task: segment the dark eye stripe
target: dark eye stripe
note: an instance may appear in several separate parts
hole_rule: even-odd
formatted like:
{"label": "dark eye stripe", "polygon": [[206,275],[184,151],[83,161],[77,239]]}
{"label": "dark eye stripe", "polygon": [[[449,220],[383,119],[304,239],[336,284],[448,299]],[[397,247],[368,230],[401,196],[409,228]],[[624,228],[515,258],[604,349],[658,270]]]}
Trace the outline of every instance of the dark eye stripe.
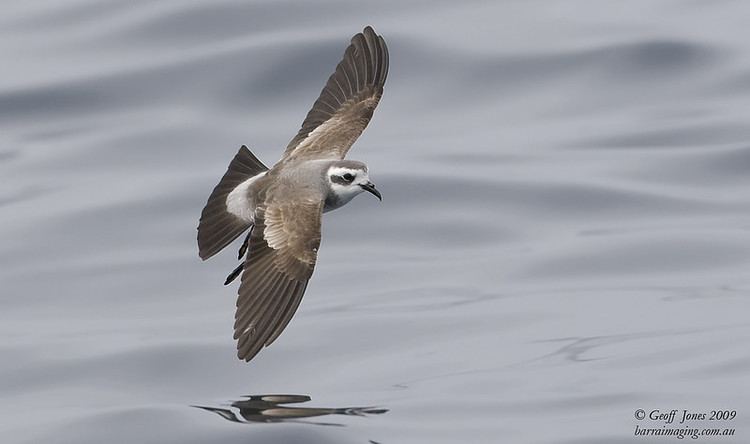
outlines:
{"label": "dark eye stripe", "polygon": [[351,182],[346,180],[342,177],[337,175],[331,175],[330,178],[332,182],[338,184],[343,185],[347,185]]}

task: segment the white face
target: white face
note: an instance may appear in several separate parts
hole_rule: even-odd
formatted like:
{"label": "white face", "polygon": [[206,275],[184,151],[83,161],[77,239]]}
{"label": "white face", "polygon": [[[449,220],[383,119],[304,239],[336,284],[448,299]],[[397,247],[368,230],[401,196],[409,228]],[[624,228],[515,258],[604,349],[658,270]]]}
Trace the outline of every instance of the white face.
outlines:
{"label": "white face", "polygon": [[368,172],[361,169],[354,169],[346,167],[331,167],[328,172],[328,178],[332,191],[345,203],[364,191],[361,185],[370,183]]}

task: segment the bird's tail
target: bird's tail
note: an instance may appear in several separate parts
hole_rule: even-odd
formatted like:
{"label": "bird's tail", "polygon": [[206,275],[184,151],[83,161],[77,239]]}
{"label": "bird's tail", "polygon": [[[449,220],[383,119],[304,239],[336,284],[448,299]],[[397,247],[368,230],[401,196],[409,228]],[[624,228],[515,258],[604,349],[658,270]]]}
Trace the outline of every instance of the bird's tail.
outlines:
{"label": "bird's tail", "polygon": [[251,226],[249,221],[242,219],[231,213],[227,209],[226,203],[228,194],[246,180],[268,170],[268,169],[247,147],[243,145],[231,162],[226,173],[210,195],[202,212],[198,228],[198,236],[199,256],[204,260],[208,259],[230,243]]}

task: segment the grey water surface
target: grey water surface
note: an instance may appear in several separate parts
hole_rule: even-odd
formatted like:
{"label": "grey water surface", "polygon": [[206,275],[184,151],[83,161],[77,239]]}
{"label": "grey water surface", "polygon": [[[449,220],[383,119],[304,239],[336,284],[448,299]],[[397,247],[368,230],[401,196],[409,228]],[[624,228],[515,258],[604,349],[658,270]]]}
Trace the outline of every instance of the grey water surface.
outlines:
{"label": "grey water surface", "polygon": [[[690,427],[735,427],[735,437],[684,438],[685,442],[750,443],[750,27],[750,4],[742,1],[402,1],[12,0],[0,6],[0,438],[3,443],[565,443],[675,442],[678,438],[634,436],[635,427],[664,428],[664,421],[635,419],[635,410],[737,410],[734,421],[695,421]],[[318,266],[297,315],[279,339],[248,364],[236,359],[232,334],[235,288],[221,285],[236,263],[237,242],[205,264],[197,258],[196,227],[202,205],[239,146],[244,143],[271,165],[295,133],[352,35],[369,24],[387,38],[392,67],[382,103],[349,157],[367,162],[385,201],[363,196],[326,217]]]}

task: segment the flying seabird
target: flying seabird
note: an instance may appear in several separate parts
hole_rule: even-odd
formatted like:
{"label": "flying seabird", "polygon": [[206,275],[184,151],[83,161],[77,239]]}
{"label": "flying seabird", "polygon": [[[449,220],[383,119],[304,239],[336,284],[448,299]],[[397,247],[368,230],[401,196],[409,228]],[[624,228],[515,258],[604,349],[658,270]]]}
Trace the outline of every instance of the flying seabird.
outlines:
{"label": "flying seabird", "polygon": [[361,162],[343,159],[352,145],[367,126],[381,97],[388,70],[388,51],[384,40],[369,26],[353,37],[341,60],[307,115],[299,131],[286,148],[280,160],[269,170],[244,144],[231,162],[226,173],[210,195],[200,217],[197,236],[200,258],[206,261],[246,231],[250,230],[239,250],[239,259],[244,261],[227,278],[225,286],[242,273],[236,306],[234,329],[239,358],[249,362],[264,346],[270,345],[284,329],[297,309],[314,269],[321,238],[321,221],[323,213],[343,206],[360,193],[367,191],[382,200],[381,195],[369,178],[367,166]]}

